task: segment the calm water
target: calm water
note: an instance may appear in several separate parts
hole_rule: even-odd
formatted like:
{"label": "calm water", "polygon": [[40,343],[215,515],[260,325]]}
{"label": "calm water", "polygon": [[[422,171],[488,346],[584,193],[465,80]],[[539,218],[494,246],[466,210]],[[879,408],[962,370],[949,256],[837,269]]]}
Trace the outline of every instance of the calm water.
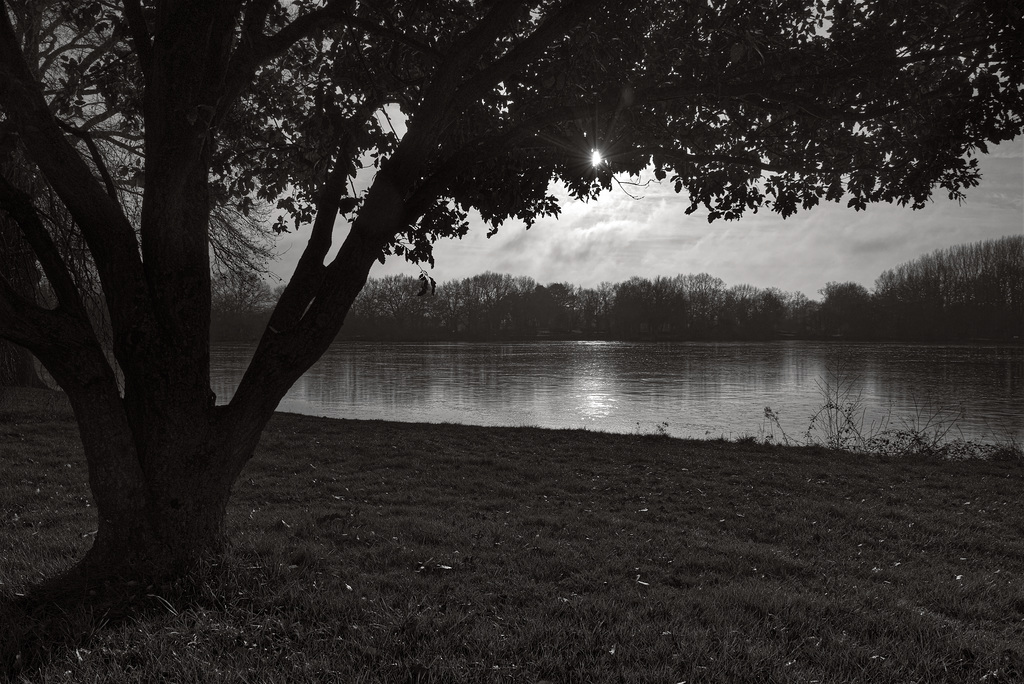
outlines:
{"label": "calm water", "polygon": [[[757,436],[764,425],[764,408],[772,407],[789,436],[802,437],[811,415],[824,403],[818,384],[824,383],[829,366],[842,358],[855,395],[865,408],[864,426],[878,425],[887,415],[892,428],[959,417],[957,436],[983,441],[1002,441],[1011,436],[1024,442],[1024,347],[845,344],[784,341],[767,343],[643,343],[615,342],[435,343],[410,344],[348,343],[335,345],[292,389],[280,405],[281,410],[322,416],[489,425],[531,425],[625,432],[665,430],[675,436]],[[230,399],[253,348],[229,345],[214,349],[212,381],[220,403]]]}

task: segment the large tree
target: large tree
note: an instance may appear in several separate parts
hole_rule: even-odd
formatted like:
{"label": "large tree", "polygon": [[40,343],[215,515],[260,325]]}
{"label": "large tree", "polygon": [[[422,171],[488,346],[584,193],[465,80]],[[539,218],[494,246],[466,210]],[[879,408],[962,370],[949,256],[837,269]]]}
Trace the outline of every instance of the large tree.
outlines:
{"label": "large tree", "polygon": [[[61,124],[104,181],[107,190],[131,217],[139,212],[143,177],[142,138],[131,100],[123,101],[114,85],[127,74],[122,65],[126,57],[123,29],[118,22],[116,0],[71,4],[45,0],[11,0],[8,4],[19,45],[31,73],[40,83],[51,110],[60,118]],[[0,176],[32,199],[71,272],[93,306],[94,324],[106,333],[105,318],[92,261],[73,218],[24,155],[16,136],[0,121]],[[261,214],[262,206],[254,206],[250,216],[240,215],[230,203],[220,202],[211,209],[211,249],[220,273],[239,278],[249,277],[255,271],[263,274],[272,255],[270,232]],[[27,300],[44,301],[47,295],[37,262],[14,221],[5,213],[0,211],[0,272]],[[36,371],[36,361],[28,350],[0,339],[0,386],[45,386]]]}
{"label": "large tree", "polygon": [[[826,199],[859,208],[883,200],[920,208],[937,188],[955,198],[978,181],[975,153],[1021,132],[1022,22],[1017,0],[890,1],[886,0],[600,0],[359,2],[350,0],[138,0],[47,3],[109,36],[108,57],[89,65],[69,62],[70,114],[36,76],[16,22],[19,2],[5,0],[0,15],[0,111],[4,128],[76,222],[100,280],[123,389],[91,325],[79,287],[36,202],[6,178],[0,179],[0,207],[16,222],[58,302],[43,308],[0,278],[0,335],[32,351],[66,392],[78,421],[100,523],[95,543],[78,568],[92,573],[177,571],[220,548],[230,491],[283,394],[334,340],[373,263],[391,254],[427,262],[435,239],[464,234],[471,208],[495,228],[508,218],[533,219],[559,211],[549,188],[559,182],[580,199],[611,188],[613,175],[649,169],[717,218],[733,219],[764,206],[785,216]],[[232,401],[218,406],[210,389],[211,208],[231,202],[244,213],[259,199],[276,202],[281,212],[276,228],[307,230],[310,238]],[[102,102],[120,127],[143,135],[142,202],[136,214],[112,191],[106,160],[83,149],[67,117]],[[328,260],[339,214],[349,222],[337,255]]]}

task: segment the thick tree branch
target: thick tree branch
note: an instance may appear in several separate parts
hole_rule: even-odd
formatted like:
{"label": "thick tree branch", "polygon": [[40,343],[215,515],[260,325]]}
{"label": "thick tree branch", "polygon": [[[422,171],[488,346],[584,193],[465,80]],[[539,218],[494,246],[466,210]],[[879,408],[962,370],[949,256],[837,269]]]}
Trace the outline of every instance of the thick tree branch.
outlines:
{"label": "thick tree branch", "polygon": [[241,43],[251,49],[262,37],[262,32],[271,8],[276,4],[277,0],[249,0],[246,4],[241,25],[240,38]]}
{"label": "thick tree branch", "polygon": [[28,194],[16,188],[4,177],[0,175],[0,207],[8,213],[18,225],[23,235],[38,259],[61,304],[84,315],[84,309],[74,280],[64,261],[37,213]]}
{"label": "thick tree branch", "polygon": [[124,12],[137,56],[143,73],[147,78],[151,70],[151,66],[153,49],[152,42],[139,0],[123,0]]}
{"label": "thick tree branch", "polygon": [[36,308],[39,312],[45,311],[26,299],[18,292],[4,275],[0,273],[0,337],[25,347],[31,350],[33,344],[38,343],[38,330],[26,321],[26,314]]}
{"label": "thick tree branch", "polygon": [[458,109],[480,98],[498,84],[516,73],[537,57],[554,42],[563,37],[586,16],[590,10],[600,4],[600,0],[572,0],[565,3],[548,17],[526,38],[514,46],[503,56],[468,79],[458,90],[451,100],[453,108]]}
{"label": "thick tree branch", "polygon": [[29,350],[40,359],[49,370],[56,367],[65,369],[64,375],[69,377],[84,369],[76,369],[72,354],[67,353],[73,348],[90,347],[99,352],[98,357],[102,359],[102,353],[84,311],[73,312],[62,308],[47,310],[19,294],[6,277],[0,274],[0,336]]}
{"label": "thick tree branch", "polygon": [[23,56],[6,12],[0,12],[0,105],[12,128],[17,132],[30,156],[78,224],[94,258],[115,330],[126,335],[139,321],[146,320],[150,313],[145,295],[146,287],[135,232],[117,204],[110,198],[80,155],[65,138]]}
{"label": "thick tree branch", "polygon": [[[60,47],[51,47],[38,62],[38,73],[45,74],[54,66],[59,58],[65,53],[94,47],[93,45],[82,41],[82,39],[91,33],[89,29],[83,29],[75,33],[73,37],[63,37]],[[67,29],[66,25],[61,24],[61,27]],[[38,46],[32,46],[37,50]],[[39,39],[36,44],[41,43]]]}
{"label": "thick tree branch", "polygon": [[416,181],[424,162],[431,157],[442,133],[459,114],[451,109],[452,99],[468,65],[476,62],[493,43],[514,24],[517,15],[525,6],[525,2],[497,2],[476,25],[454,40],[453,44],[457,46],[434,72],[424,89],[416,114],[409,120],[407,132],[393,156],[387,162],[396,175],[394,181],[401,186],[412,186]]}
{"label": "thick tree branch", "polygon": [[103,159],[98,147],[93,139],[92,135],[86,130],[76,128],[58,119],[57,122],[61,128],[82,140],[89,151],[95,166],[100,174],[105,186],[108,195],[115,203],[119,201],[117,196],[116,187]]}
{"label": "thick tree branch", "polygon": [[317,31],[336,25],[351,26],[372,35],[376,35],[400,42],[412,48],[431,62],[440,62],[444,56],[425,42],[412,36],[392,30],[352,14],[355,4],[352,0],[330,0],[323,8],[301,15],[273,35],[264,37],[257,43],[254,58],[259,64],[285,53],[294,44],[312,35]]}
{"label": "thick tree branch", "polygon": [[320,31],[333,26],[348,26],[410,46],[431,63],[440,62],[444,57],[424,41],[358,17],[352,13],[355,3],[351,0],[329,0],[324,7],[301,15],[272,35],[266,36],[262,32],[274,0],[252,0],[247,6],[242,22],[241,38],[229,62],[224,91],[225,95],[218,104],[215,122],[221,122],[239,96],[251,82],[252,76],[258,67],[284,54],[294,45]]}
{"label": "thick tree branch", "polygon": [[135,156],[140,154],[140,149],[144,140],[144,135],[138,134],[131,134],[118,131],[108,130],[89,131],[91,136],[94,140],[99,140],[115,146]]}
{"label": "thick tree branch", "polygon": [[352,303],[365,283],[372,265],[382,253],[385,242],[403,226],[405,217],[401,173],[393,173],[395,157],[379,172],[364,199],[364,203],[335,259],[326,268],[322,262],[329,250],[340,198],[348,172],[348,158],[343,153],[324,186],[319,199],[317,216],[309,244],[269,323],[268,327],[228,408],[227,424],[243,425],[254,416],[268,417],[286,391],[326,349],[336,336]]}
{"label": "thick tree branch", "polygon": [[455,49],[446,56],[445,66],[437,80],[445,80],[444,72],[461,72],[471,65],[509,29],[513,26],[517,16],[527,8],[527,3],[520,0],[509,1],[495,3],[478,23],[454,42]]}
{"label": "thick tree branch", "polygon": [[[75,48],[88,51],[86,55],[80,58],[75,68],[76,78],[87,72],[91,66],[104,57],[122,38],[119,31],[113,29],[101,43],[97,44],[94,42],[85,42],[78,44],[72,44]],[[93,32],[89,31],[82,35],[88,36]]]}
{"label": "thick tree branch", "polygon": [[301,256],[292,277],[284,291],[270,319],[264,341],[270,335],[276,335],[292,329],[302,317],[321,285],[325,269],[324,261],[331,246],[334,226],[338,216],[340,199],[344,191],[348,176],[348,158],[340,158],[336,162],[321,191],[317,203],[317,211],[308,243]]}
{"label": "thick tree branch", "polygon": [[[111,108],[101,112],[85,120],[80,126],[80,130],[93,132],[91,131],[100,124],[112,118],[119,116],[121,114],[115,109]],[[138,139],[142,139],[140,135]]]}

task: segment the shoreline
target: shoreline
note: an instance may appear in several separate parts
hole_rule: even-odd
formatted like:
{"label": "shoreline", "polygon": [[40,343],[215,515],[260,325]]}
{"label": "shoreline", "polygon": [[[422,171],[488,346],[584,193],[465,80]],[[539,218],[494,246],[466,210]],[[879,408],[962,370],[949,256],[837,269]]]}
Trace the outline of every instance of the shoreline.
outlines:
{"label": "shoreline", "polygon": [[[651,422],[650,429],[638,422],[636,431],[612,431],[589,427],[549,427],[534,425],[493,425],[439,421],[433,422],[339,417],[302,413],[294,411],[277,410],[274,417],[291,416],[325,421],[360,422],[402,425],[504,430],[542,430],[614,437],[653,437],[699,443],[707,442],[752,445],[767,448],[822,449],[846,455],[900,457],[929,456],[933,460],[943,460],[935,454],[898,453],[896,445],[884,452],[832,449],[820,443],[804,444],[792,439],[788,443],[779,439],[771,441],[773,432],[770,425],[760,439],[752,435],[691,437],[670,434],[662,424]],[[73,422],[74,418],[69,401],[62,390],[0,387],[0,414],[46,414],[53,418],[63,418]],[[942,444],[955,447],[951,456],[952,460],[987,460],[992,457],[1024,462],[1022,445],[1013,440],[991,441],[961,440],[948,440]]]}
{"label": "shoreline", "polygon": [[231,542],[226,557],[195,579],[146,589],[139,604],[114,619],[86,603],[51,616],[55,627],[4,602],[84,555],[96,524],[72,416],[22,409],[0,432],[0,546],[0,673],[6,644],[24,654],[18,666],[27,678],[58,682],[195,681],[216,668],[226,681],[471,681],[482,682],[595,681],[950,681],[978,681],[994,671],[1010,675],[1024,642],[1024,513],[1017,504],[1024,484],[1024,468],[1009,462],[877,458],[811,448],[562,430],[362,421],[276,413],[234,489],[226,525]]}

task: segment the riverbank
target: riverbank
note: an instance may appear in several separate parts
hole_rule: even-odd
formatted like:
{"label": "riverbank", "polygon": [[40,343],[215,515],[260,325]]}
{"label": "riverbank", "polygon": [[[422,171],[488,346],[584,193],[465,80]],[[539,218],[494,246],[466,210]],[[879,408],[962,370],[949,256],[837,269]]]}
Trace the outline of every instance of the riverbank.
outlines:
{"label": "riverbank", "polygon": [[[82,608],[45,631],[30,614],[4,614],[2,644],[20,644],[24,654],[17,667],[33,681],[239,681],[464,682],[978,681],[1007,682],[1024,673],[1024,514],[1020,506],[1024,469],[1012,462],[889,460],[802,448],[577,431],[349,421],[278,413],[237,485],[228,518],[233,546],[225,562],[194,582],[147,588],[143,604],[129,613]],[[0,595],[9,598],[82,556],[95,528],[75,427],[65,407],[40,397],[38,406],[0,407]]]}

